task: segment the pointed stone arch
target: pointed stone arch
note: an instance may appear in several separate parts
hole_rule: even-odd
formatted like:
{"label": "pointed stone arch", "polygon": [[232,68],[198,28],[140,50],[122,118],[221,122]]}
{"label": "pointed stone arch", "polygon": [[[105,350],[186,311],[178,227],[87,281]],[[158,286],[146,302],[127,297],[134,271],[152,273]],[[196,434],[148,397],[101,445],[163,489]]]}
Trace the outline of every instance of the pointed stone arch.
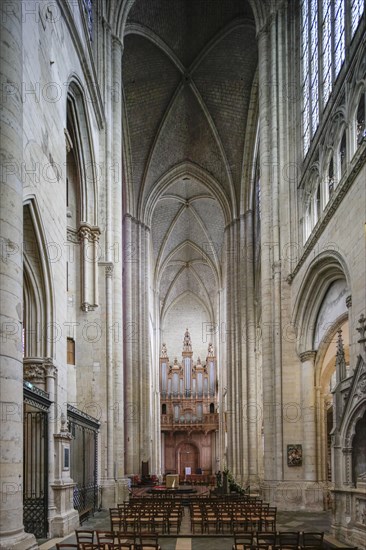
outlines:
{"label": "pointed stone arch", "polygon": [[76,75],[73,75],[69,78],[67,92],[67,113],[66,128],[68,124],[72,127],[73,136],[73,140],[67,144],[67,148],[72,148],[75,156],[79,173],[80,195],[80,221],[95,226],[98,224],[98,199],[97,182],[102,176],[100,169],[95,160],[95,154],[91,136],[91,125],[87,105],[86,94],[80,81]]}
{"label": "pointed stone arch", "polygon": [[298,293],[293,312],[292,321],[297,333],[297,351],[299,355],[313,348],[314,332],[316,324],[316,320],[323,300],[331,283],[340,279],[345,279],[348,294],[351,294],[350,275],[348,267],[345,260],[339,252],[334,250],[326,250],[318,255],[309,265],[307,269]]}
{"label": "pointed stone arch", "polygon": [[48,243],[37,202],[36,196],[27,196],[24,202],[24,286],[25,322],[32,324],[28,328],[29,335],[35,329],[28,347],[25,351],[25,355],[44,358],[54,356],[54,346],[57,336],[54,332],[58,330],[54,321],[54,296],[53,279],[50,258],[59,259],[62,251],[57,243]]}

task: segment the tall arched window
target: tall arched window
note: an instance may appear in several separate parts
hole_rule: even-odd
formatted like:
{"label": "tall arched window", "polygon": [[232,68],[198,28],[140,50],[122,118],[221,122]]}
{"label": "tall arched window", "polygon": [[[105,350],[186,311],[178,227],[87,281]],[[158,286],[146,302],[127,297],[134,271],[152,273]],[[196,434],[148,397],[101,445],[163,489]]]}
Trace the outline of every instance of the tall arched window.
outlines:
{"label": "tall arched window", "polygon": [[322,113],[328,103],[334,84],[338,77],[345,59],[346,47],[346,30],[349,29],[348,34],[352,38],[361,20],[364,9],[364,2],[357,0],[301,0],[301,70],[302,108],[302,126],[303,152],[305,157],[309,149],[310,144],[320,122]]}
{"label": "tall arched window", "polygon": [[318,184],[315,195],[314,199],[314,204],[315,216],[314,223],[316,224],[320,217],[321,211],[321,201],[320,184]]}
{"label": "tall arched window", "polygon": [[328,199],[330,198],[334,190],[335,184],[334,165],[334,161],[332,156],[329,163],[328,170]]}
{"label": "tall arched window", "polygon": [[346,132],[344,129],[340,143],[339,150],[339,158],[340,174],[341,178],[345,172],[347,157],[347,143]]}

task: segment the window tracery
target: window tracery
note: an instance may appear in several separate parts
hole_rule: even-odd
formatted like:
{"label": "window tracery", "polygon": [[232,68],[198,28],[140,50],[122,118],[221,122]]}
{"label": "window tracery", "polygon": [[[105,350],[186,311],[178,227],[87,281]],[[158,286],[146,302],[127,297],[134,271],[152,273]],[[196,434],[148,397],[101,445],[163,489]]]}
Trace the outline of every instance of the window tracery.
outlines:
{"label": "window tracery", "polygon": [[[310,147],[311,141],[319,125],[322,114],[329,101],[335,83],[339,75],[345,59],[346,49],[346,34],[347,28],[352,39],[362,18],[364,10],[364,2],[359,0],[302,0],[301,7],[301,39],[300,44],[301,66],[302,114],[302,132],[303,152],[304,158]],[[346,2],[350,4],[349,17],[346,13]]]}

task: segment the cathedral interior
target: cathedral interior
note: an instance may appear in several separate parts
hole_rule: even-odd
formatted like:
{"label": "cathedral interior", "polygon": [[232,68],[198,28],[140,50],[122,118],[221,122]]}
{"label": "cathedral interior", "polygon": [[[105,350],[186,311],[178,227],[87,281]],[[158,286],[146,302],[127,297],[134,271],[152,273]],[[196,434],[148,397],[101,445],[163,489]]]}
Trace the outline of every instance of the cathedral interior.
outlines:
{"label": "cathedral interior", "polygon": [[227,471],[238,487],[248,488],[279,510],[330,512],[332,535],[342,544],[365,549],[366,531],[366,255],[365,236],[366,190],[366,13],[364,0],[1,0],[1,16],[1,230],[0,293],[1,321],[1,448],[0,549],[36,550],[39,540],[65,536],[79,526],[82,514],[113,507],[129,498],[130,484],[152,479],[163,485],[171,475],[179,485],[189,478],[210,481]]}

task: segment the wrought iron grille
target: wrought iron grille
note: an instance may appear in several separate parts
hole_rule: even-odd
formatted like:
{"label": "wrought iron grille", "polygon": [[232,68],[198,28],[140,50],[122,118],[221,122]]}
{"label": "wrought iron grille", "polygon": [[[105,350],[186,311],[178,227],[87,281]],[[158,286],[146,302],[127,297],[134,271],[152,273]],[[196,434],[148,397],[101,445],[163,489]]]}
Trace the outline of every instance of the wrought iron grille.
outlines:
{"label": "wrought iron grille", "polygon": [[100,490],[97,483],[97,444],[98,430],[100,425],[98,421],[92,417],[73,407],[68,404],[69,429],[73,437],[71,444],[71,450],[70,473],[72,478],[77,484],[74,490],[73,500],[74,508],[78,510],[80,516],[91,513],[99,509],[100,497]]}
{"label": "wrought iron grille", "polygon": [[23,497],[24,503],[24,527],[26,532],[33,533],[36,538],[43,538],[47,537],[48,525],[48,478],[47,474],[48,468],[47,427],[47,412],[39,410],[29,410],[30,405],[26,404],[24,414],[24,493]]}
{"label": "wrought iron grille", "polygon": [[73,504],[75,509],[78,510],[79,514],[82,514],[86,512],[93,512],[99,508],[99,502],[100,490],[99,486],[93,483],[87,486],[81,487],[77,486],[74,490],[73,499]]}

